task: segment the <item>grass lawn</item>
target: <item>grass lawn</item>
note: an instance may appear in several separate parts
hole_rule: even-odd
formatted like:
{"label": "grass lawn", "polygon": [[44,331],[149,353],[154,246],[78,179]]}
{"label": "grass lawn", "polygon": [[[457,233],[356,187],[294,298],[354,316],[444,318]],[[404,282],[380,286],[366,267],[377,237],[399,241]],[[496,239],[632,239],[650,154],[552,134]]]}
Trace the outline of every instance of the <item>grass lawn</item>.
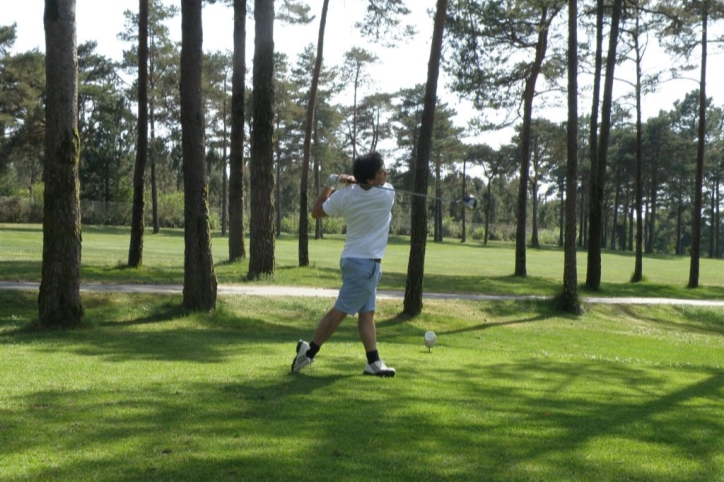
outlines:
{"label": "grass lawn", "polygon": [[[463,244],[454,239],[442,243],[427,242],[424,289],[428,292],[449,292],[495,294],[529,294],[554,295],[561,290],[563,267],[563,252],[558,248],[527,249],[528,278],[513,277],[515,248],[511,243],[491,243],[486,246],[474,241]],[[164,229],[158,236],[148,232],[144,237],[144,265],[142,269],[126,269],[130,231],[125,227],[83,226],[82,277],[83,282],[183,283],[183,230]],[[645,257],[643,263],[646,282],[633,284],[629,282],[635,262],[632,252],[604,251],[602,255],[602,288],[595,296],[648,296],[709,299],[724,298],[724,260],[700,259],[699,289],[687,289],[690,259],[685,257],[654,255]],[[338,264],[343,245],[343,236],[329,236],[323,240],[309,240],[310,267],[298,268],[298,242],[296,237],[284,234],[276,243],[276,274],[255,283],[333,288],[338,288],[340,281]],[[0,224],[0,280],[40,280],[42,253],[42,227],[37,225]],[[384,260],[381,290],[404,290],[409,256],[409,238],[392,237]],[[213,239],[212,246],[216,273],[220,283],[231,284],[247,283],[248,261],[228,263],[228,239],[217,234]],[[578,280],[585,283],[587,253],[581,250],[578,256]],[[581,287],[581,295],[589,294]]]}
{"label": "grass lawn", "polygon": [[[378,326],[381,355],[399,373],[393,380],[361,376],[364,358],[353,319],[347,320],[320,353],[314,365],[298,376],[288,373],[297,338],[307,338],[330,300],[293,298],[220,297],[217,310],[210,314],[183,314],[178,296],[83,294],[88,328],[70,331],[35,332],[22,330],[37,314],[36,294],[0,291],[0,479],[4,481],[413,481],[724,481],[724,308],[598,305],[581,317],[560,316],[544,302],[427,302],[424,314],[411,320],[400,317],[401,302],[383,300],[378,307]],[[430,352],[423,346],[423,332],[435,330],[439,344]]]}

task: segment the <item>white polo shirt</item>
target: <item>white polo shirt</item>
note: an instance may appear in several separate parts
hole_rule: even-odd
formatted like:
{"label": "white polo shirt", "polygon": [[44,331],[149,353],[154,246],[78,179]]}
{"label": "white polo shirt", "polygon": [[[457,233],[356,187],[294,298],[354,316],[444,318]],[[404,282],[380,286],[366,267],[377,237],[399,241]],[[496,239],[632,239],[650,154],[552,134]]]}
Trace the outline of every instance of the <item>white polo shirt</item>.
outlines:
{"label": "white polo shirt", "polygon": [[[329,216],[343,216],[347,225],[346,242],[341,257],[379,259],[383,258],[387,246],[391,217],[391,210],[394,204],[395,191],[373,188],[364,191],[357,183],[344,187],[332,194],[323,205],[324,212]],[[385,183],[384,188],[393,189],[389,183]]]}

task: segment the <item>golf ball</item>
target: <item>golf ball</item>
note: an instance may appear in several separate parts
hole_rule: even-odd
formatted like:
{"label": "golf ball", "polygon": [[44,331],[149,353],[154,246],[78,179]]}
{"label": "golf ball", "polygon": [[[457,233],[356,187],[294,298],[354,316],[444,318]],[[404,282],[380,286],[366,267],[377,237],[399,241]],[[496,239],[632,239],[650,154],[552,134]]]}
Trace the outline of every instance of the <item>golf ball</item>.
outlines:
{"label": "golf ball", "polygon": [[436,341],[436,336],[434,332],[432,331],[427,331],[424,336],[425,345],[429,348],[431,348],[435,345]]}

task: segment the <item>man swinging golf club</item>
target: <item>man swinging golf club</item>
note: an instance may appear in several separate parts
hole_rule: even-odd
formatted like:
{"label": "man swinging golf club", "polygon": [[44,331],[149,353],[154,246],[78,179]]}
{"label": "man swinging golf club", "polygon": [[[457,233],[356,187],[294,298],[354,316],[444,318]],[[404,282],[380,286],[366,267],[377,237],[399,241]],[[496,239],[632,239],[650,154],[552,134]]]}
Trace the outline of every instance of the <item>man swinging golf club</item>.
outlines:
{"label": "man swinging golf club", "polygon": [[[386,182],[387,173],[381,154],[374,152],[359,157],[354,161],[353,170],[354,177],[347,175],[331,175],[315,203],[311,215],[315,219],[331,216],[342,216],[347,224],[346,242],[340,260],[340,267],[342,274],[342,286],[334,306],[320,320],[310,343],[299,339],[291,370],[296,374],[312,363],[320,348],[334,333],[344,318],[349,315],[358,314],[358,332],[366,352],[367,362],[362,374],[383,377],[393,377],[396,371],[381,360],[377,349],[376,328],[374,318],[376,303],[376,291],[381,275],[381,261],[386,250],[395,193],[391,185]],[[335,185],[341,186],[338,191],[332,191]],[[386,189],[371,189],[376,186]]]}

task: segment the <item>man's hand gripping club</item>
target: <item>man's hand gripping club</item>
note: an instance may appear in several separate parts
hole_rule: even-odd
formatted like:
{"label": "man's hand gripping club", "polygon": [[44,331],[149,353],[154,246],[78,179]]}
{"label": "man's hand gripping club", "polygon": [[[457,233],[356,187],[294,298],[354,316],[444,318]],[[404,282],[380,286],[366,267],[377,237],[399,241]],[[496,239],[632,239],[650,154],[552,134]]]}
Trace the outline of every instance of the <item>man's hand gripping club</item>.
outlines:
{"label": "man's hand gripping club", "polygon": [[347,185],[357,183],[354,177],[350,175],[344,174],[330,174],[327,179],[326,186],[334,189],[338,187],[343,187]]}

